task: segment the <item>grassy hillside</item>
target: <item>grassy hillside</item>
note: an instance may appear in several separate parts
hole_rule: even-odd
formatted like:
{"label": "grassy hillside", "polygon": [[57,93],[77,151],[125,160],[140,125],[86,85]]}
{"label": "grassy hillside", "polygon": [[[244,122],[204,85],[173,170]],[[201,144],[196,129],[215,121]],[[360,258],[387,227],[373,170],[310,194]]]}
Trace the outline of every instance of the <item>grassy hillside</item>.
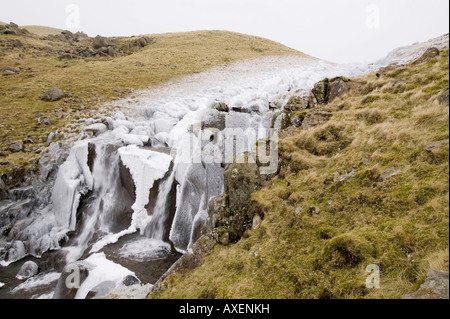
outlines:
{"label": "grassy hillside", "polygon": [[50,27],[33,25],[28,25],[30,26],[22,26],[22,28],[26,29],[30,32],[39,36],[55,35],[60,34],[63,30],[55,28]]}
{"label": "grassy hillside", "polygon": [[[215,66],[239,60],[288,54],[297,55],[301,53],[265,39],[235,33],[220,31],[204,31],[196,32],[148,35],[154,40],[153,44],[119,57],[108,57],[65,60],[60,58],[60,52],[68,51],[78,47],[92,45],[86,42],[72,43],[55,40],[43,40],[37,36],[27,37],[8,35],[0,35],[0,67],[7,66],[21,69],[20,73],[7,76],[0,74],[0,163],[0,175],[16,167],[33,168],[49,133],[59,129],[63,132],[83,118],[93,116],[89,112],[112,100],[132,95],[133,91],[160,84],[175,78],[203,71]],[[53,85],[71,94],[71,96],[57,102],[43,102],[41,98]],[[9,150],[10,145],[17,141],[23,141],[25,152],[13,153]],[[128,44],[133,38],[117,38],[112,40],[119,46]],[[41,122],[46,118],[46,123]]]}
{"label": "grassy hillside", "polygon": [[[331,113],[332,117],[328,122],[306,130],[290,128],[281,134],[285,137],[280,141],[281,172],[268,186],[253,194],[253,198],[265,215],[260,227],[250,232],[250,236],[230,246],[217,245],[197,269],[172,274],[163,283],[166,289],[153,293],[150,298],[399,298],[418,289],[430,269],[449,270],[449,111],[448,98],[449,76],[449,56],[447,48],[440,56],[426,63],[400,66],[378,75],[372,74],[352,80],[352,92],[323,107],[321,111]],[[366,267],[371,264],[380,266],[381,289],[367,289],[365,283],[367,276]],[[447,91],[447,99],[441,97]]]}

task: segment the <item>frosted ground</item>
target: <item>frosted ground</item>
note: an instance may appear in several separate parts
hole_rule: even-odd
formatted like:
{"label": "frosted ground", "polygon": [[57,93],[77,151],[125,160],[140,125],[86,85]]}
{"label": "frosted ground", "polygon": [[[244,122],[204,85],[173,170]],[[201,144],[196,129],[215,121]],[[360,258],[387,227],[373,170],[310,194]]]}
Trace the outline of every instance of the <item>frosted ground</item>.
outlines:
{"label": "frosted ground", "polygon": [[[135,97],[115,102],[117,112],[107,119],[108,127],[99,120],[89,119],[85,130],[98,132],[98,137],[78,141],[74,145],[67,160],[60,168],[55,185],[52,198],[53,203],[42,210],[39,217],[24,231],[31,235],[28,243],[16,242],[9,254],[10,259],[0,263],[5,266],[37,251],[41,254],[47,250],[60,249],[58,242],[70,231],[76,230],[75,215],[83,192],[101,189],[101,198],[114,198],[115,191],[111,186],[114,175],[107,164],[95,163],[100,167],[91,174],[88,165],[88,143],[99,145],[119,143],[126,144],[116,152],[124,164],[130,171],[136,187],[136,200],[132,207],[133,211],[132,222],[129,228],[117,233],[109,231],[107,218],[95,215],[81,232],[82,238],[76,246],[62,248],[69,251],[68,262],[73,262],[82,256],[95,229],[99,228],[104,232],[90,250],[91,255],[85,261],[93,267],[89,276],[78,291],[76,298],[84,298],[91,289],[106,281],[112,281],[117,288],[113,291],[119,296],[133,297],[133,289],[142,297],[152,286],[124,288],[120,284],[123,278],[134,273],[120,265],[109,260],[100,250],[127,234],[138,232],[142,235],[153,218],[146,213],[145,207],[148,203],[149,193],[155,182],[168,173],[173,157],[153,150],[138,148],[151,141],[152,146],[161,147],[168,146],[177,153],[183,148],[183,141],[191,126],[208,118],[217,116],[218,112],[212,108],[215,102],[225,102],[228,106],[242,108],[246,113],[228,112],[225,122],[227,127],[270,127],[273,115],[269,107],[275,105],[282,109],[292,95],[306,94],[320,80],[337,76],[353,77],[375,71],[384,66],[405,63],[418,57],[428,48],[434,46],[440,48],[448,45],[448,35],[420,44],[416,44],[395,50],[382,59],[374,63],[358,64],[335,64],[308,57],[270,57],[221,66],[202,73],[191,75],[172,82],[136,93]],[[194,194],[198,202],[192,203],[183,202],[183,194],[194,166],[182,163],[174,165],[174,178],[179,182],[177,209],[170,235],[180,251],[188,250],[192,242],[194,224],[204,221],[207,213],[202,203],[205,196],[204,191]],[[156,256],[169,248],[159,238],[149,239],[143,236],[139,240],[124,246],[119,253],[127,258],[141,259],[143,255]],[[38,285],[56,281],[59,277],[58,272],[28,279],[15,290],[29,289]],[[187,213],[184,208],[190,205],[197,208]],[[52,298],[51,294],[35,297]]]}

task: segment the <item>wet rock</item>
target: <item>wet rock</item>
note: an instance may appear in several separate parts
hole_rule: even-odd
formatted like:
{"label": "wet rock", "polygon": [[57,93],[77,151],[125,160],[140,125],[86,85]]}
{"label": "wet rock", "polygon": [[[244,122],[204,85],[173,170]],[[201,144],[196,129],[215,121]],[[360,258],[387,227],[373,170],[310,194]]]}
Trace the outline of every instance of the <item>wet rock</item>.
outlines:
{"label": "wet rock", "polygon": [[50,102],[54,102],[60,100],[65,96],[64,92],[60,89],[56,87],[53,87],[47,91],[44,95],[42,99],[42,100]]}
{"label": "wet rock", "polygon": [[35,262],[31,261],[28,261],[23,264],[18,273],[16,276],[17,279],[22,280],[30,278],[34,276],[38,273],[39,269],[37,264]]}
{"label": "wet rock", "polygon": [[12,198],[14,200],[22,200],[27,199],[34,198],[35,194],[35,192],[33,186],[24,186],[22,187],[14,188],[9,190],[8,192],[11,199]]}
{"label": "wet rock", "polygon": [[16,141],[18,142],[11,143],[9,149],[10,151],[15,153],[18,152],[22,151],[23,149],[23,142],[21,141]]}
{"label": "wet rock", "polygon": [[21,235],[23,230],[29,225],[31,221],[29,218],[26,218],[15,222],[13,226],[11,227],[12,223],[8,226],[6,226],[10,229],[8,234],[7,239],[8,241],[12,241],[20,238]]}
{"label": "wet rock", "polygon": [[90,271],[92,270],[94,266],[87,262],[79,261],[65,266],[59,279],[52,299],[74,299],[77,293],[80,286],[81,286],[88,276]]}
{"label": "wet rock", "polygon": [[403,299],[449,299],[449,273],[444,271],[431,270],[428,274],[425,282],[421,285],[419,290],[411,294],[405,296]]}

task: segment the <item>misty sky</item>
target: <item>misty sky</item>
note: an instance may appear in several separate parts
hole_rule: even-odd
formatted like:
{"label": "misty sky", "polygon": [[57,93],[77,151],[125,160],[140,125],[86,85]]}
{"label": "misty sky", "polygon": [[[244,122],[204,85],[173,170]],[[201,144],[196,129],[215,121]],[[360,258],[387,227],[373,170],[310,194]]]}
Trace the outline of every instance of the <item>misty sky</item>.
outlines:
{"label": "misty sky", "polygon": [[107,36],[173,32],[197,30],[226,30],[255,35],[271,39],[308,54],[334,62],[353,62],[372,61],[382,57],[394,48],[422,41],[448,33],[449,27],[449,0],[443,0],[126,0],[15,0],[3,2],[0,14],[0,21],[7,22],[13,21],[21,25],[45,25],[73,31],[81,30],[92,36],[99,34]]}

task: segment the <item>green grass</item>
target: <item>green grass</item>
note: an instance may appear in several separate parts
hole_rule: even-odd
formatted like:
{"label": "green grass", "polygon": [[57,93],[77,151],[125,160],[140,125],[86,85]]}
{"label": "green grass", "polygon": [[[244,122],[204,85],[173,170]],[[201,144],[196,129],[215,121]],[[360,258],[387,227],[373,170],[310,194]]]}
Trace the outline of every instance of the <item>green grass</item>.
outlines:
{"label": "green grass", "polygon": [[[334,114],[328,123],[306,130],[289,128],[291,135],[280,140],[281,171],[268,186],[253,194],[253,199],[257,202],[265,217],[260,227],[250,232],[250,236],[230,246],[217,245],[200,266],[193,270],[173,273],[163,283],[164,289],[153,292],[152,298],[399,298],[416,290],[424,280],[429,269],[449,270],[449,147],[445,146],[432,152],[425,150],[431,143],[448,138],[449,108],[437,102],[438,95],[448,90],[449,65],[448,48],[439,57],[425,64],[402,66],[379,78],[372,74],[351,80],[360,85],[346,96],[322,108]],[[380,266],[381,289],[366,289],[366,267],[372,264]],[[398,174],[382,181],[379,175],[395,166]],[[355,174],[342,182],[338,177],[353,170]],[[310,206],[319,207],[319,214],[307,214]],[[394,80],[402,80],[401,89],[395,89]],[[295,213],[298,206],[303,208],[300,213]]]}

